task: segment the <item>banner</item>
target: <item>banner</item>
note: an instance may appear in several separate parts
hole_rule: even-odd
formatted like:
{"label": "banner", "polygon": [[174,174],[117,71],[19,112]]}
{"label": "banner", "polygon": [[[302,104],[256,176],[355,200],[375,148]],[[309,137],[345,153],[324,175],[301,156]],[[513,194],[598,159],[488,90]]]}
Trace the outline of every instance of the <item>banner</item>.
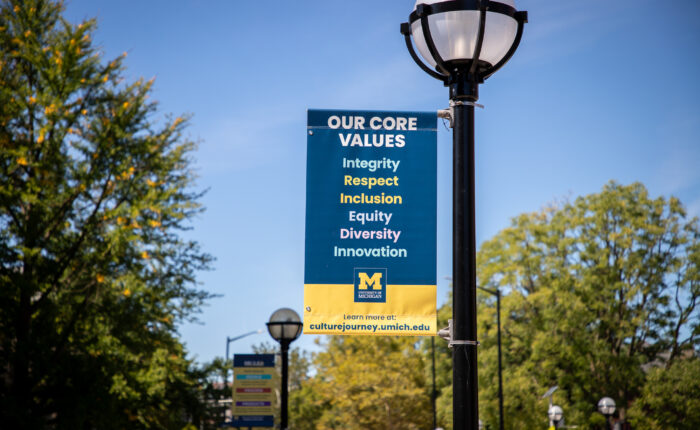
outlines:
{"label": "banner", "polygon": [[304,334],[387,335],[436,335],[436,267],[437,113],[308,110],[304,325]]}
{"label": "banner", "polygon": [[235,427],[274,427],[274,421],[273,417],[276,399],[275,391],[276,381],[274,362],[274,354],[234,354],[234,378],[232,400],[232,410],[233,420],[229,425]]}

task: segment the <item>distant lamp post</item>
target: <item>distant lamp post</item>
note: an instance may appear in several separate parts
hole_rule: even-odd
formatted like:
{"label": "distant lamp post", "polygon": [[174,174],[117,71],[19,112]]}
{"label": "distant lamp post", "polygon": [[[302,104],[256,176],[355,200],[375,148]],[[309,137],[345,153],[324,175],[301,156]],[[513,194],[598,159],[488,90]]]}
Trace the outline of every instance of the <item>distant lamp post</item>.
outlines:
{"label": "distant lamp post", "polygon": [[[478,289],[493,295],[496,297],[497,327],[497,338],[498,360],[498,387],[499,409],[499,430],[504,430],[504,401],[503,394],[502,371],[502,356],[501,333],[501,322],[500,318],[501,312],[501,294],[499,289],[493,289],[477,286]],[[433,353],[433,381],[435,377],[434,374],[434,350]],[[431,339],[434,349],[434,338]],[[549,392],[544,396],[552,396]],[[452,280],[448,275],[445,279]],[[433,390],[435,393],[434,382],[433,382]],[[553,389],[556,390],[557,386]]]}
{"label": "distant lamp post", "polygon": [[556,405],[551,405],[548,411],[548,416],[552,424],[555,428],[558,427],[559,422],[563,419],[563,410],[560,406]]}
{"label": "distant lamp post", "polygon": [[500,316],[501,312],[501,295],[499,289],[491,289],[477,286],[477,288],[493,295],[496,297],[497,313],[497,337],[498,359],[498,386],[499,408],[499,429],[504,430],[504,407],[502,375],[502,369],[501,324]]}
{"label": "distant lamp post", "polygon": [[432,366],[432,380],[431,401],[433,424],[432,428],[437,430],[437,408],[436,403],[437,399],[436,380],[436,370],[435,365],[436,361],[435,356],[435,338],[434,335],[431,339]]}
{"label": "distant lamp post", "polygon": [[287,308],[282,308],[275,311],[271,316],[267,325],[268,331],[273,338],[280,343],[281,347],[282,366],[281,391],[281,398],[280,429],[286,430],[288,425],[288,352],[290,343],[298,338],[302,332],[303,324],[299,316],[294,310]]}
{"label": "distant lamp post", "polygon": [[[420,68],[449,87],[450,107],[447,113],[453,129],[453,331],[450,340],[453,352],[453,429],[478,429],[478,415],[476,303],[476,243],[475,238],[474,111],[478,97],[478,87],[510,59],[519,45],[528,13],[516,11],[514,0],[418,0],[407,22],[400,25],[410,55]],[[413,43],[427,64],[422,61],[414,48]]]}
{"label": "distant lamp post", "polygon": [[228,385],[228,372],[230,367],[229,362],[229,347],[230,343],[254,334],[258,334],[264,331],[260,329],[261,330],[252,331],[238,336],[230,337],[227,336],[226,341],[226,374],[225,381]]}
{"label": "distant lamp post", "polygon": [[597,407],[599,412],[605,416],[608,422],[609,429],[613,429],[612,417],[616,409],[616,405],[613,399],[609,397],[604,397],[599,400]]}

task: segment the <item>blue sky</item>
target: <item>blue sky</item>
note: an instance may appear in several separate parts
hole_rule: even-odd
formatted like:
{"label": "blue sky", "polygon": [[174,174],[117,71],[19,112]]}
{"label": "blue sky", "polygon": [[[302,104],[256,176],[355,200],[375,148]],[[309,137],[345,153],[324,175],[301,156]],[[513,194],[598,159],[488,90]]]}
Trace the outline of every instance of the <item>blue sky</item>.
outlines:
{"label": "blue sky", "polygon": [[[322,0],[251,2],[228,0],[67,0],[67,17],[71,23],[94,17],[99,21],[95,40],[109,60],[127,51],[127,78],[156,77],[154,96],[162,113],[193,114],[188,135],[201,143],[194,155],[199,187],[210,189],[202,201],[208,210],[194,221],[191,236],[217,258],[213,271],[200,274],[202,287],[223,297],[212,300],[199,317],[201,324],[185,324],[179,329],[190,353],[202,362],[225,354],[225,338],[261,328],[275,309],[286,306],[302,312],[303,286],[306,134],[307,108],[375,110],[433,111],[447,107],[448,95],[442,84],[426,75],[411,61],[398,28],[413,8],[413,0]],[[597,192],[611,179],[626,184],[641,180],[654,196],[678,196],[692,215],[700,214],[700,2],[689,0],[662,2],[647,0],[519,0],[516,7],[528,11],[530,20],[515,58],[481,87],[480,102],[486,107],[476,113],[476,222],[478,243],[490,238],[520,213],[536,211],[552,201]],[[445,302],[451,271],[451,132],[440,124],[438,136],[438,303]],[[270,340],[266,332],[231,343],[232,353],[249,353],[251,345]],[[313,350],[313,337],[305,336],[294,345]]]}

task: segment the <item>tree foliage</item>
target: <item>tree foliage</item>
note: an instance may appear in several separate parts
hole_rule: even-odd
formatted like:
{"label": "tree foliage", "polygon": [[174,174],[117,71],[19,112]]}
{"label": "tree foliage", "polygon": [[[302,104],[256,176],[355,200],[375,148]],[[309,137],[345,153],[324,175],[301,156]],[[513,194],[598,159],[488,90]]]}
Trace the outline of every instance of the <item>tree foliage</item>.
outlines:
{"label": "tree foliage", "polygon": [[430,397],[423,370],[426,364],[414,337],[369,337],[329,336],[323,351],[317,354],[314,361],[316,372],[311,386],[314,392],[309,410],[319,414],[314,426],[318,429],[408,429],[428,429],[432,423],[429,401]]}
{"label": "tree foliage", "polygon": [[[663,363],[669,367],[686,352],[696,347],[700,338],[698,303],[700,296],[700,230],[697,219],[689,219],[677,198],[651,198],[642,184],[622,185],[610,182],[600,193],[578,198],[574,202],[547,208],[540,212],[522,215],[514,219],[511,226],[483,244],[478,256],[479,281],[482,285],[508,292],[503,301],[504,381],[507,428],[520,429],[542,426],[546,416],[546,402],[537,400],[550,386],[559,385],[554,401],[564,407],[567,423],[586,427],[597,422],[596,403],[602,396],[611,396],[617,401],[620,417],[624,419],[628,408],[640,395],[646,379],[645,366],[663,357]],[[488,422],[497,423],[497,374],[495,314],[492,299],[483,298],[479,316],[481,411]]]}
{"label": "tree foliage", "polygon": [[192,417],[199,401],[197,378],[176,335],[176,323],[190,317],[209,295],[196,288],[195,273],[208,267],[210,257],[200,251],[196,243],[180,238],[188,220],[200,210],[188,156],[195,145],[183,136],[185,119],[156,118],[157,105],[147,99],[153,82],[124,82],[123,57],[105,63],[90,41],[95,21],[73,25],[62,19],[62,4],[47,0],[0,1],[0,363],[0,414],[17,428],[179,428]]}
{"label": "tree foliage", "polygon": [[700,359],[694,358],[676,361],[668,369],[662,368],[654,368],[649,374],[641,394],[629,411],[630,420],[634,428],[654,430],[674,429],[683,430],[700,429]]}

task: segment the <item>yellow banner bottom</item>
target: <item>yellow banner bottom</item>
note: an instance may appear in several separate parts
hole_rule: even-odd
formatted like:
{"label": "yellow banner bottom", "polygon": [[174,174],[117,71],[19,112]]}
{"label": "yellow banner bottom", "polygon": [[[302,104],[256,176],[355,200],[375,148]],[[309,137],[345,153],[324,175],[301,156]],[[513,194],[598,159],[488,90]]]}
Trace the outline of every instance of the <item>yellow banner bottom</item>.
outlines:
{"label": "yellow banner bottom", "polygon": [[364,302],[354,302],[355,293],[353,284],[304,284],[304,334],[370,335],[436,336],[436,285],[386,285],[386,303]]}

